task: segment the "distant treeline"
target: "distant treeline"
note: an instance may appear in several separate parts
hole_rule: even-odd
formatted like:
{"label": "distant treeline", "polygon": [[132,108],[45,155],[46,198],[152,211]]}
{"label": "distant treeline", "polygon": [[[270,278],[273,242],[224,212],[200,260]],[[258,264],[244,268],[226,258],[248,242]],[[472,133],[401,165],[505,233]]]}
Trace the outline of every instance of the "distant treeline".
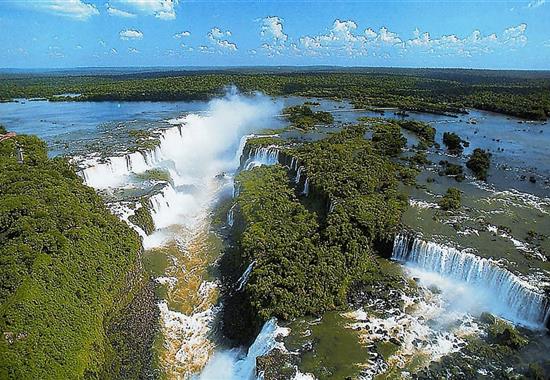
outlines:
{"label": "distant treeline", "polygon": [[550,114],[550,73],[538,71],[507,71],[440,69],[401,69],[365,68],[359,69],[313,68],[309,71],[288,68],[284,69],[249,68],[211,71],[135,71],[128,73],[93,72],[89,74],[19,74],[15,73],[0,75],[0,101],[7,101],[18,98],[47,98],[51,100],[96,101],[112,100],[129,101],[205,100],[223,93],[225,87],[233,84],[243,91],[260,91],[277,96],[290,95],[345,99],[351,100],[357,108],[395,107],[407,110],[440,113],[461,113],[467,108],[476,108],[529,119],[545,120]]}

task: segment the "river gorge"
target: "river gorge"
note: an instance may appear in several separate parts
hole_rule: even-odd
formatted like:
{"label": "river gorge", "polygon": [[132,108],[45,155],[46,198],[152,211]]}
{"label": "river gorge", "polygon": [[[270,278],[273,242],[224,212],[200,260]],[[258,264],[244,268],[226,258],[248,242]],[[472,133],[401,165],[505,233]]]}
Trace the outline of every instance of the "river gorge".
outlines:
{"label": "river gorge", "polygon": [[[138,232],[142,239],[144,267],[155,282],[160,331],[154,343],[156,370],[166,379],[271,379],[268,369],[277,368],[269,360],[287,364],[288,378],[305,379],[351,378],[388,379],[397,374],[407,379],[413,372],[428,378],[444,373],[437,363],[448,370],[461,360],[469,361],[481,377],[498,377],[503,355],[472,360],[471,338],[488,336],[491,318],[503,318],[528,338],[529,344],[512,360],[543,359],[550,346],[547,330],[550,314],[550,162],[546,151],[550,138],[546,123],[528,122],[477,110],[456,117],[410,112],[409,118],[429,123],[437,129],[436,141],[440,141],[444,132],[456,132],[470,143],[460,155],[450,155],[442,149],[428,148],[430,163],[420,171],[415,185],[403,184],[400,189],[409,196],[409,205],[403,217],[402,228],[389,248],[375,260],[398,281],[374,291],[379,299],[360,289],[346,308],[286,321],[271,318],[265,322],[250,346],[236,346],[224,338],[220,322],[226,288],[220,273],[220,259],[232,243],[230,236],[238,211],[233,200],[240,194],[234,180],[237,173],[278,164],[286,169],[298,199],[315,202],[318,190],[310,184],[307,168],[298,158],[279,153],[283,146],[271,143],[253,148],[248,144],[255,139],[277,137],[292,146],[321,140],[366,117],[402,118],[395,110],[359,111],[345,101],[291,97],[270,98],[261,94],[242,94],[232,88],[225,96],[205,102],[71,102],[24,101],[0,104],[0,123],[17,133],[35,133],[47,142],[51,155],[70,157],[84,183],[98,192],[114,214]],[[476,146],[491,151],[493,159],[487,183],[468,175],[461,183],[451,177],[438,175],[440,160],[463,164]],[[334,122],[306,131],[290,128],[282,114],[283,108],[308,101],[334,116]],[[464,207],[454,214],[442,213],[437,202],[449,185],[461,189]],[[241,292],[256,269],[256,261],[247,262],[230,291]],[[407,142],[401,156],[409,157],[419,137],[403,129]],[[331,201],[324,207],[329,215],[338,204]]]}

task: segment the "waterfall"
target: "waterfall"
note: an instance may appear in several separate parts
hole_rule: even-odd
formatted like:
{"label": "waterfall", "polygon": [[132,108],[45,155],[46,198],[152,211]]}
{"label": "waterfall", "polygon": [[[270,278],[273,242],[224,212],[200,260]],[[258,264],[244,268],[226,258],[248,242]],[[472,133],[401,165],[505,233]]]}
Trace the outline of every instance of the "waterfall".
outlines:
{"label": "waterfall", "polygon": [[253,343],[246,352],[241,349],[235,349],[216,352],[204,369],[200,376],[197,377],[198,380],[217,380],[221,379],[232,380],[252,380],[257,378],[256,371],[256,359],[260,356],[265,355],[278,346],[284,349],[283,345],[277,342],[277,338],[288,335],[289,330],[278,326],[275,318],[267,321]]}
{"label": "waterfall", "polygon": [[290,169],[296,171],[297,169],[298,161],[296,157],[292,157],[291,162]]}
{"label": "waterfall", "polygon": [[297,169],[297,173],[295,179],[295,183],[299,183],[301,178],[301,174],[303,170],[303,166],[301,166]]}
{"label": "waterfall", "polygon": [[227,224],[231,227],[233,227],[234,221],[234,209],[236,206],[236,204],[233,204],[231,208],[229,210],[227,216]]}
{"label": "waterfall", "polygon": [[256,261],[254,259],[249,265],[243,273],[237,282],[237,291],[243,290],[246,285],[250,276],[254,265],[255,265]]}
{"label": "waterfall", "polygon": [[[148,195],[149,206],[155,229],[151,235],[142,234],[144,248],[148,249],[170,244],[177,246],[178,255],[205,255],[205,242],[212,209],[219,200],[230,196],[233,185],[233,175],[239,167],[241,155],[247,138],[260,127],[273,127],[277,125],[274,116],[278,114],[282,104],[274,103],[272,99],[260,95],[244,96],[230,94],[223,98],[210,100],[206,114],[189,113],[177,121],[178,126],[171,125],[158,131],[158,144],[151,150],[123,154],[100,161],[97,157],[80,163],[84,168],[80,173],[86,184],[97,189],[115,190],[115,194],[125,196],[127,189],[130,199],[126,203],[135,203],[134,193],[144,196]],[[178,369],[178,376],[187,376],[205,365],[214,346],[211,335],[212,320],[217,310],[213,303],[215,297],[202,286],[198,289],[181,281],[174,285],[178,291],[189,292],[190,313],[184,313],[170,309],[171,292],[160,302],[163,343],[163,354],[167,354],[168,362],[165,369],[170,373],[174,367]],[[201,281],[207,260],[196,268],[175,258],[168,266],[166,274],[173,272],[188,274]],[[157,169],[169,172],[171,180],[160,188],[134,175],[151,169]],[[268,150],[256,152],[264,162],[278,160],[278,152]],[[252,354],[243,361],[242,368],[253,372],[256,358]],[[125,215],[130,215],[130,211],[123,210]],[[238,185],[234,190],[238,192]]]}
{"label": "waterfall", "polygon": [[309,192],[309,180],[310,179],[306,178],[304,184],[304,189],[303,187],[302,195],[308,196]]}
{"label": "waterfall", "polygon": [[550,313],[550,302],[538,289],[506,269],[501,267],[492,260],[480,257],[468,252],[458,250],[454,248],[404,235],[399,235],[395,238],[392,258],[417,268],[441,275],[443,277],[466,284],[484,297],[485,307],[494,313],[518,323],[533,327],[543,327],[548,320]]}
{"label": "waterfall", "polygon": [[138,152],[134,152],[122,156],[106,158],[103,162],[97,162],[97,158],[84,163],[87,167],[79,173],[87,185],[99,189],[118,186],[122,184],[131,173],[142,173],[152,168],[145,153]]}
{"label": "waterfall", "polygon": [[250,150],[248,158],[244,165],[244,170],[249,170],[255,167],[264,165],[268,166],[276,164],[279,162],[279,149],[276,145],[271,145],[267,147],[263,147],[255,148]]}

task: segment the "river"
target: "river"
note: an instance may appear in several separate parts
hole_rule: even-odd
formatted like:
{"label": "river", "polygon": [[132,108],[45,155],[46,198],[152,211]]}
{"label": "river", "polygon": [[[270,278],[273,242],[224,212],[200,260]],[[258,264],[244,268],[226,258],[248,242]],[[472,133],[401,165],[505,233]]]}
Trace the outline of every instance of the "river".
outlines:
{"label": "river", "polygon": [[[430,361],[460,349],[464,335],[480,333],[473,317],[484,311],[489,311],[535,332],[543,329],[546,311],[541,290],[550,283],[550,239],[530,240],[528,236],[545,236],[550,230],[550,161],[547,149],[550,144],[550,131],[545,123],[528,123],[500,115],[474,110],[458,117],[411,113],[410,118],[432,123],[437,130],[437,141],[445,131],[455,132],[470,142],[462,157],[447,156],[444,151],[431,150],[429,156],[434,163],[421,172],[418,181],[423,187],[404,187],[413,200],[403,222],[419,234],[411,252],[403,250],[405,236],[396,242],[393,260],[383,264],[397,266],[425,290],[415,299],[402,295],[415,309],[401,318],[360,310],[343,315],[328,314],[320,321],[300,320],[284,326],[270,320],[249,350],[225,348],[216,337],[216,317],[219,311],[216,263],[223,249],[223,240],[213,227],[217,212],[233,195],[233,180],[247,136],[284,127],[285,123],[280,116],[283,106],[303,103],[306,99],[293,97],[273,99],[259,95],[244,96],[234,92],[209,102],[76,102],[21,101],[0,104],[0,124],[18,133],[36,134],[47,142],[51,156],[64,155],[76,160],[86,183],[99,191],[114,212],[136,229],[144,239],[146,268],[157,280],[162,333],[155,347],[160,368],[167,378],[238,379],[254,377],[256,357],[275,347],[291,347],[302,331],[317,335],[318,349],[343,368],[338,374],[356,373],[349,360],[365,360],[364,344],[378,343],[369,331],[379,328],[403,341],[401,352],[394,352],[394,362],[370,360],[372,366],[379,366],[377,374],[399,365],[397,358],[414,357],[429,351]],[[443,159],[463,164],[467,155],[476,147],[490,150],[494,157],[487,184],[469,177],[463,182],[437,175],[437,162]],[[363,116],[381,116],[378,112],[354,111],[349,103],[307,98],[320,104],[315,108],[333,112],[336,126],[304,134],[293,130],[281,132],[283,137],[307,140],[319,138]],[[465,208],[461,213],[448,218],[438,215],[437,200],[448,186],[457,186],[463,191]],[[144,152],[128,152],[128,131],[154,132],[159,146]],[[148,234],[131,219],[143,204],[142,199],[148,199],[155,231]],[[300,366],[299,376],[324,378],[317,359],[306,355]],[[255,164],[274,164],[276,160],[260,156]],[[330,336],[343,343],[334,347],[322,341]],[[416,137],[404,130],[410,147],[417,142]],[[550,347],[544,335],[537,333],[537,340]],[[386,109],[384,117],[401,117]],[[412,343],[416,340],[424,342],[421,350]]]}

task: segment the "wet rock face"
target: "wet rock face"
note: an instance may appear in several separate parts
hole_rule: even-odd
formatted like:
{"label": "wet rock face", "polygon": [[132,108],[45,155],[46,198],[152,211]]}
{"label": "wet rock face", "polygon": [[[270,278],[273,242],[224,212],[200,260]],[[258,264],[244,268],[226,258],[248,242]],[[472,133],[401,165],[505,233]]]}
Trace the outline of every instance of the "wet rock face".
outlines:
{"label": "wet rock face", "polygon": [[298,356],[284,351],[277,348],[265,355],[261,356],[256,359],[256,375],[265,380],[293,380],[297,374],[297,366],[299,362]]}
{"label": "wet rock face", "polygon": [[114,379],[157,379],[153,364],[154,358],[152,349],[156,335],[158,331],[159,310],[157,306],[157,299],[154,292],[155,284],[152,280],[148,280],[127,307],[121,311],[119,318],[112,322],[107,331],[107,335],[119,360],[114,361],[106,371],[108,376]]}

